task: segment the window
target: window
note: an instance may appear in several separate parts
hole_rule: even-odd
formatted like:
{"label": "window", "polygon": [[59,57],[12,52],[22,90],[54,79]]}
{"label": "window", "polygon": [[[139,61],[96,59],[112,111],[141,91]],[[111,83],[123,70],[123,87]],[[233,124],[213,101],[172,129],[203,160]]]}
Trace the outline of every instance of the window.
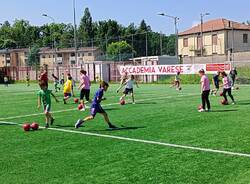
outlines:
{"label": "window", "polygon": [[81,53],[78,53],[78,57],[81,57]]}
{"label": "window", "polygon": [[62,55],[63,54],[59,53],[58,52],[57,57],[62,57]]}
{"label": "window", "polygon": [[42,55],[42,58],[45,59],[47,57],[44,55]]}
{"label": "window", "polygon": [[188,47],[188,38],[184,38],[183,41],[183,47]]}
{"label": "window", "polygon": [[49,55],[48,58],[51,58],[51,55]]}
{"label": "window", "polygon": [[75,53],[71,53],[71,57],[75,57]]}
{"label": "window", "polygon": [[212,37],[212,45],[217,45],[217,42],[218,38],[217,34],[213,34]]}
{"label": "window", "polygon": [[248,43],[248,34],[243,34],[243,43]]}
{"label": "window", "polygon": [[76,64],[75,60],[71,60],[71,64],[74,65],[72,64]]}
{"label": "window", "polygon": [[92,56],[92,53],[88,53],[88,56]]}

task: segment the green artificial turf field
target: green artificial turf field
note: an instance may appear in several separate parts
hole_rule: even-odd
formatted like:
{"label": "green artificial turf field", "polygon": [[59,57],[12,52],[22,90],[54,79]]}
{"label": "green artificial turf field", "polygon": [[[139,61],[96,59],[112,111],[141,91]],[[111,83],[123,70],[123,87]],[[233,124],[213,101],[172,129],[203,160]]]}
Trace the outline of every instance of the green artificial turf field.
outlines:
{"label": "green artificial turf field", "polygon": [[[237,103],[236,105],[223,106],[219,103],[222,97],[210,97],[212,104],[212,113],[197,113],[197,107],[200,103],[199,85],[184,85],[182,91],[178,92],[165,85],[141,85],[136,91],[136,104],[119,105],[119,96],[115,91],[118,85],[111,85],[109,90],[104,96],[108,99],[102,103],[113,123],[122,128],[114,131],[109,131],[101,116],[97,115],[95,120],[86,124],[78,130],[73,129],[76,120],[89,114],[89,110],[83,112],[77,111],[77,105],[73,103],[73,98],[67,105],[63,105],[61,92],[56,94],[62,102],[57,104],[53,101],[52,110],[56,119],[53,129],[24,132],[21,126],[13,124],[5,124],[9,122],[21,124],[25,122],[39,122],[40,126],[44,126],[44,116],[41,111],[36,109],[37,105],[36,93],[38,86],[34,84],[28,88],[23,84],[16,84],[6,88],[0,85],[0,184],[10,183],[22,184],[33,183],[39,184],[46,183],[68,183],[101,184],[138,183],[173,184],[178,183],[189,184],[204,184],[208,183],[215,184],[250,184],[250,86],[240,86],[240,90],[233,92]],[[96,84],[92,88],[92,95],[97,88]],[[127,97],[127,102],[131,101]]]}

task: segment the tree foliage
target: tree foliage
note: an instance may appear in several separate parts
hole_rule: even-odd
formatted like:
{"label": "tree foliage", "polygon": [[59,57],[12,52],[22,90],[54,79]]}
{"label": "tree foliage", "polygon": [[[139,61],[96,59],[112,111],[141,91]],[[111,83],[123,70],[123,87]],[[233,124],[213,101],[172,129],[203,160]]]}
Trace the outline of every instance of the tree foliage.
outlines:
{"label": "tree foliage", "polygon": [[[120,25],[116,20],[105,20],[93,22],[90,11],[86,8],[77,30],[78,39],[77,42],[77,46],[80,47],[92,46],[99,47],[106,53],[108,46],[112,43],[118,42],[118,46],[121,43],[127,43],[133,49],[127,50],[128,54],[133,54],[133,56],[145,56],[165,54],[171,55],[175,55],[175,35],[168,36],[152,31],[151,27],[143,19],[137,27],[133,22],[128,26]],[[34,26],[25,20],[15,20],[15,22],[11,25],[8,21],[4,22],[2,26],[0,26],[0,49],[13,48],[31,48],[35,46],[38,47],[49,47],[66,48],[74,46],[74,28],[72,24],[57,23],[47,24],[40,26]]]}

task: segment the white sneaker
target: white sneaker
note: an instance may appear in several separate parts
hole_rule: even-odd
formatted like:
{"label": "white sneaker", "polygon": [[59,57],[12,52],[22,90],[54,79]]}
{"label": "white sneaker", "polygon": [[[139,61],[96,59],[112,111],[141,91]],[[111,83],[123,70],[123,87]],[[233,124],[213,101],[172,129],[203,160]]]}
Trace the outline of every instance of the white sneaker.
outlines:
{"label": "white sneaker", "polygon": [[206,112],[211,112],[211,109],[206,109]]}
{"label": "white sneaker", "polygon": [[200,109],[200,110],[197,111],[199,112],[205,112],[205,110],[204,109]]}
{"label": "white sneaker", "polygon": [[136,104],[134,101],[132,104]]}
{"label": "white sneaker", "polygon": [[235,102],[232,102],[232,105],[235,105]]}

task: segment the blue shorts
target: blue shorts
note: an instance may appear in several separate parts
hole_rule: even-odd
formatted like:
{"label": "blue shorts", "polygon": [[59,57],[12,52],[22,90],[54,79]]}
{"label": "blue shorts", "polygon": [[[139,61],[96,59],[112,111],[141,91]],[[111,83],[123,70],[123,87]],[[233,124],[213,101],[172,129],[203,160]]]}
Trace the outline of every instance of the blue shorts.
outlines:
{"label": "blue shorts", "polygon": [[98,104],[98,105],[95,104],[91,106],[90,110],[90,114],[94,117],[95,117],[97,113],[106,113],[102,107],[100,107],[102,106]]}
{"label": "blue shorts", "polygon": [[45,114],[46,112],[50,112],[51,108],[51,105],[44,105],[44,110]]}
{"label": "blue shorts", "polygon": [[64,97],[71,97],[73,95],[70,93],[64,93]]}
{"label": "blue shorts", "polygon": [[130,88],[125,88],[124,92],[122,93],[128,95],[129,93],[133,93],[133,88],[129,89]]}

